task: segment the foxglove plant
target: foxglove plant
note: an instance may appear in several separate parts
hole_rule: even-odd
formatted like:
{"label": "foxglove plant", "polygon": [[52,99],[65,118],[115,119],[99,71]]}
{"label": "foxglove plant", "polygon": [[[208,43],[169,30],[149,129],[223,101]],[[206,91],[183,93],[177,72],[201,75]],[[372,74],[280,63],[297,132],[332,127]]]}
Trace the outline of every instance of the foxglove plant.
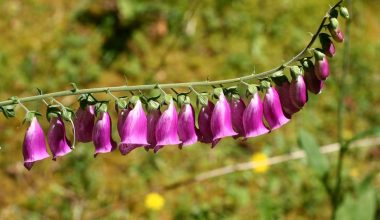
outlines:
{"label": "foxglove plant", "polygon": [[159,150],[166,145],[178,145],[182,143],[179,138],[177,131],[178,127],[178,118],[177,111],[174,104],[173,99],[170,99],[168,108],[162,114],[157,123],[155,133],[157,143],[155,147],[154,146],[154,150],[155,154]]}
{"label": "foxglove plant", "polygon": [[255,137],[269,132],[270,130],[264,125],[263,120],[263,104],[259,95],[258,92],[255,92],[252,97],[249,104],[245,110],[243,114],[243,124],[245,133],[244,136],[246,138]]}
{"label": "foxglove plant", "polygon": [[59,117],[52,117],[50,120],[50,125],[47,136],[48,143],[51,151],[53,155],[53,160],[56,160],[57,157],[61,157],[71,152],[72,150],[70,146],[71,146],[71,142],[67,140],[65,126],[61,116],[57,116]]}
{"label": "foxglove plant", "polygon": [[112,138],[112,124],[110,116],[108,112],[107,113],[106,109],[100,111],[99,116],[96,122],[93,130],[92,137],[95,148],[95,152],[94,157],[101,153],[107,153],[112,151],[116,149],[117,145],[115,141]]}
{"label": "foxglove plant", "polygon": [[46,144],[44,134],[44,132],[37,119],[34,115],[30,120],[30,124],[26,132],[24,139],[23,145],[24,167],[29,170],[31,169],[34,163],[35,162],[49,157],[50,156],[47,152],[46,148]]}
{"label": "foxglove plant", "polygon": [[213,138],[212,147],[216,147],[215,146],[219,140],[225,137],[234,136],[238,134],[233,130],[232,124],[232,120],[230,107],[228,102],[222,91],[220,91],[219,95],[219,99],[216,104],[211,117],[211,129],[213,136]]}
{"label": "foxglove plant", "polygon": [[128,154],[131,151],[136,148],[149,145],[147,141],[147,118],[143,108],[140,100],[136,97],[133,97],[136,99],[134,108],[128,113],[124,123],[123,122],[121,133],[121,142],[119,145],[120,152],[124,155]]}
{"label": "foxglove plant", "polygon": [[284,115],[278,93],[277,92],[275,88],[269,87],[265,95],[264,100],[263,106],[264,116],[269,125],[271,130],[274,130],[289,122],[289,119]]}

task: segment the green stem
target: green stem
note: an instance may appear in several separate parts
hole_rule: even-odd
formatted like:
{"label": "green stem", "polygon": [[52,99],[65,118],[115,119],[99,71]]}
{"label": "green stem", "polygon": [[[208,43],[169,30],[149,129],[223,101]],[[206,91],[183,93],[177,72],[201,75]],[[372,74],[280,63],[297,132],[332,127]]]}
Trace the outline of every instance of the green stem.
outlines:
{"label": "green stem", "polygon": [[[346,78],[349,73],[350,57],[349,48],[350,50],[350,28],[351,20],[347,20],[346,25],[344,48],[343,55],[344,53],[343,62],[343,68],[342,74],[338,83],[339,89],[338,101],[337,122],[337,126],[338,132],[337,136],[340,147],[338,158],[338,162],[336,170],[336,182],[335,186],[333,190],[332,199],[333,202],[332,219],[336,219],[336,213],[343,199],[342,188],[342,173],[344,158],[349,146],[349,144],[345,142],[343,135],[344,125],[344,111],[345,113],[344,99],[346,92]],[[352,0],[347,0],[347,5],[352,13]]]}
{"label": "green stem", "polygon": [[[263,79],[268,77],[277,71],[281,70],[285,66],[289,65],[297,61],[303,57],[311,47],[324,27],[325,23],[329,16],[330,12],[341,4],[343,0],[341,0],[330,8],[326,14],[323,18],[320,25],[310,41],[306,47],[299,53],[294,57],[281,65],[273,69],[260,73],[247,75],[242,77],[222,80],[210,81],[203,81],[183,83],[175,83],[161,84],[158,86],[162,89],[184,88],[203,86],[211,86],[223,84],[227,84],[234,83],[238,82],[242,80]],[[97,93],[114,92],[130,91],[143,90],[151,90],[157,88],[157,84],[147,84],[149,85],[127,86],[105,87],[100,88],[82,89],[69,90],[38,95],[34,96],[19,98],[19,102],[30,102],[44,99],[45,98],[53,97],[72,96],[76,95]],[[17,104],[12,100],[8,100],[0,102],[0,107],[12,104]]]}

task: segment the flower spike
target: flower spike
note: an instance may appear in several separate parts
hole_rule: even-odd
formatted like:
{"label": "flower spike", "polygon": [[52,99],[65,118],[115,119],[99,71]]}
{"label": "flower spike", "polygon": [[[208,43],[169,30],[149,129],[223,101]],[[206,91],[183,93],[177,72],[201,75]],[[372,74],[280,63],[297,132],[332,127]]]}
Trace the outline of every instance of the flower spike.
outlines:
{"label": "flower spike", "polygon": [[31,169],[35,161],[41,160],[46,158],[50,156],[47,152],[46,148],[46,144],[44,134],[44,132],[42,128],[38,122],[37,118],[34,116],[31,120],[30,126],[28,128],[25,135],[23,145],[24,167],[29,170]]}
{"label": "flower spike", "polygon": [[56,117],[52,117],[50,121],[50,126],[48,132],[47,138],[50,149],[53,155],[53,159],[54,161],[58,157],[64,156],[72,151],[70,141],[67,140],[65,126],[63,121],[60,116]]}

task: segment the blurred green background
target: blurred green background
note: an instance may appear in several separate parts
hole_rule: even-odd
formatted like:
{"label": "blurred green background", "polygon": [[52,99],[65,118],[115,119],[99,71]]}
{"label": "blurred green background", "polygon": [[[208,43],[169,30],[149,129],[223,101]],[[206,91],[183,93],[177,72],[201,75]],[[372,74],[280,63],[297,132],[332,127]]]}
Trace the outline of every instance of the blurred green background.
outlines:
{"label": "blurred green background", "polygon": [[[23,111],[18,109],[16,119],[8,120],[0,116],[0,219],[329,219],[331,215],[329,200],[322,185],[305,160],[294,161],[271,167],[265,172],[244,171],[166,191],[159,192],[166,202],[163,207],[153,211],[144,202],[146,195],[168,185],[208,170],[251,160],[253,153],[264,152],[268,157],[298,150],[297,134],[300,129],[308,130],[321,145],[337,142],[337,78],[348,73],[344,103],[346,108],[343,134],[347,139],[380,123],[380,62],[380,27],[379,18],[380,5],[377,1],[365,0],[359,1],[353,0],[352,23],[349,73],[342,71],[343,45],[337,45],[337,54],[331,61],[331,75],[322,94],[317,96],[311,95],[307,106],[292,119],[290,123],[275,132],[243,142],[227,138],[211,151],[208,145],[200,144],[179,150],[175,147],[167,147],[156,155],[139,148],[123,158],[118,151],[93,158],[93,144],[78,144],[76,150],[55,162],[48,160],[37,162],[30,172],[22,167],[22,142],[26,125],[22,125]],[[0,101],[15,95],[21,97],[36,94],[36,87],[47,93],[71,88],[69,82],[76,82],[79,88],[140,84],[223,79],[241,76],[252,72],[254,68],[259,72],[270,69],[289,59],[306,46],[328,8],[335,1],[321,0],[306,1],[294,0],[237,0],[233,1],[223,0],[165,1],[139,0],[0,0]],[[350,150],[344,164],[343,175],[344,190],[355,199],[360,197],[356,187],[371,178],[369,186],[376,195],[377,219],[380,215],[380,147]],[[76,107],[74,96],[58,99],[65,104]],[[327,157],[334,170],[338,154],[332,154]],[[43,103],[29,103],[28,108],[44,110]],[[44,128],[48,128],[47,120],[40,120]],[[114,123],[117,115],[112,111]],[[344,21],[340,19],[344,30]],[[113,137],[118,140],[117,133]]]}

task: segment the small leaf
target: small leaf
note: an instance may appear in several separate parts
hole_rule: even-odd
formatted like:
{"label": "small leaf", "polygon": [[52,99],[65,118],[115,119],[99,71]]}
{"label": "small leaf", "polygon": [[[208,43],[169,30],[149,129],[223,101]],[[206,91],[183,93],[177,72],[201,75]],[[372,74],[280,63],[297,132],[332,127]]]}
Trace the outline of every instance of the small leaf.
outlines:
{"label": "small leaf", "polygon": [[322,178],[326,175],[329,169],[329,164],[327,158],[320,152],[319,147],[314,137],[305,131],[301,130],[299,133],[298,140],[300,147],[304,150],[307,157],[308,165],[309,163],[310,168],[314,170],[319,177]]}

